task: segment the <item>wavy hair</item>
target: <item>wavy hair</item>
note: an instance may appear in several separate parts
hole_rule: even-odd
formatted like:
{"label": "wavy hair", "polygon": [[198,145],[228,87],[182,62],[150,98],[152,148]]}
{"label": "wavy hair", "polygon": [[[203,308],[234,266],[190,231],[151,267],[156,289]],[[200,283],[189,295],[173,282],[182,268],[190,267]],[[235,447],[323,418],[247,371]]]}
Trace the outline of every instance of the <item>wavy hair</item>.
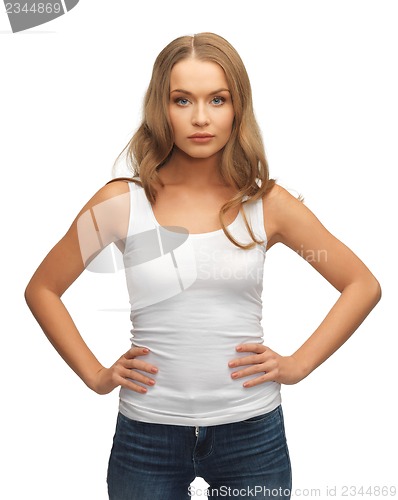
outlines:
{"label": "wavy hair", "polygon": [[144,188],[147,198],[154,205],[157,193],[154,183],[164,186],[158,175],[158,169],[168,161],[174,148],[173,133],[168,112],[171,68],[178,62],[184,59],[193,57],[203,61],[210,61],[218,64],[223,68],[231,95],[235,116],[230,137],[223,149],[220,167],[220,174],[225,183],[236,188],[238,192],[220,208],[219,219],[224,233],[233,244],[243,249],[251,249],[257,244],[264,244],[264,240],[257,240],[243,211],[242,215],[247,229],[253,242],[246,245],[240,243],[229,233],[224,221],[224,214],[232,208],[239,207],[240,211],[243,204],[253,202],[266,194],[275,183],[275,179],[269,179],[269,170],[260,130],[254,115],[251,86],[247,72],[239,55],[232,45],[222,37],[213,33],[204,32],[190,36],[182,36],[172,41],[160,52],[155,61],[150,82],[144,98],[143,116],[141,124],[115,161],[126,151],[127,164],[135,177],[139,176],[140,180],[133,180]]}

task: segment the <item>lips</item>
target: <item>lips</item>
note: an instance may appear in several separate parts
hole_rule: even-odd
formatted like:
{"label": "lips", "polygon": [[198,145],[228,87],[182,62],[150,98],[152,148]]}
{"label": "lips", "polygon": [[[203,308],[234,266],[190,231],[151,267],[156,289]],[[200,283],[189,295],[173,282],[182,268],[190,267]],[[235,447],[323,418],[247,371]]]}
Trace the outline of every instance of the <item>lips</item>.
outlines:
{"label": "lips", "polygon": [[208,133],[196,133],[188,137],[189,140],[194,143],[199,144],[206,144],[210,142],[214,137],[214,136]]}
{"label": "lips", "polygon": [[195,138],[202,139],[215,137],[211,134],[205,133],[196,133],[188,137],[190,139],[197,139]]}

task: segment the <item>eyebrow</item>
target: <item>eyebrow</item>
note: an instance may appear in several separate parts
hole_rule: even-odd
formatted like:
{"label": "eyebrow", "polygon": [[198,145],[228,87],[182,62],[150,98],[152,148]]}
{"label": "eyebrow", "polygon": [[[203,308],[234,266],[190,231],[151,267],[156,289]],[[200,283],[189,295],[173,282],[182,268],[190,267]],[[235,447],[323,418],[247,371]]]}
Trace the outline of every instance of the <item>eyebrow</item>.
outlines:
{"label": "eyebrow", "polygon": [[[222,88],[218,89],[209,93],[208,95],[212,95],[217,94],[224,91],[230,92],[229,89],[225,88]],[[194,95],[192,94],[193,93],[183,89],[175,89],[171,91],[170,94],[174,92],[178,92],[189,95]]]}

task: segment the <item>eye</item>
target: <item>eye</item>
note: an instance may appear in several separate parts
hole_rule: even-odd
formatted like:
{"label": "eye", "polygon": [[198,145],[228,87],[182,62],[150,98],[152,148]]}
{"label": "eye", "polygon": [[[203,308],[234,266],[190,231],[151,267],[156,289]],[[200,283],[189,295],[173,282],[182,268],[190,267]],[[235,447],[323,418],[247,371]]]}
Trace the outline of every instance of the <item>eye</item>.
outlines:
{"label": "eye", "polygon": [[222,105],[225,101],[225,98],[217,96],[212,99],[212,103],[217,106],[218,106]]}
{"label": "eye", "polygon": [[189,101],[188,99],[184,98],[176,98],[175,101],[175,103],[179,105],[184,107],[188,105]]}

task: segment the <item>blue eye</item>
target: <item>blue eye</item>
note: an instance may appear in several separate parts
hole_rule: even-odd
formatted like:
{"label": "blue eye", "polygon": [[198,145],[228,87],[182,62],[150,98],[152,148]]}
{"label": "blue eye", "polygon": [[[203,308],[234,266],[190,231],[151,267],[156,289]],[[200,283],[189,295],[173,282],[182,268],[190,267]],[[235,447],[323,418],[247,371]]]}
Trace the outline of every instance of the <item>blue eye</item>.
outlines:
{"label": "blue eye", "polygon": [[213,103],[214,104],[218,106],[222,105],[225,101],[226,100],[222,97],[214,97],[212,101]]}
{"label": "blue eye", "polygon": [[181,106],[185,106],[189,103],[188,99],[184,98],[178,98],[174,101],[179,105]]}

